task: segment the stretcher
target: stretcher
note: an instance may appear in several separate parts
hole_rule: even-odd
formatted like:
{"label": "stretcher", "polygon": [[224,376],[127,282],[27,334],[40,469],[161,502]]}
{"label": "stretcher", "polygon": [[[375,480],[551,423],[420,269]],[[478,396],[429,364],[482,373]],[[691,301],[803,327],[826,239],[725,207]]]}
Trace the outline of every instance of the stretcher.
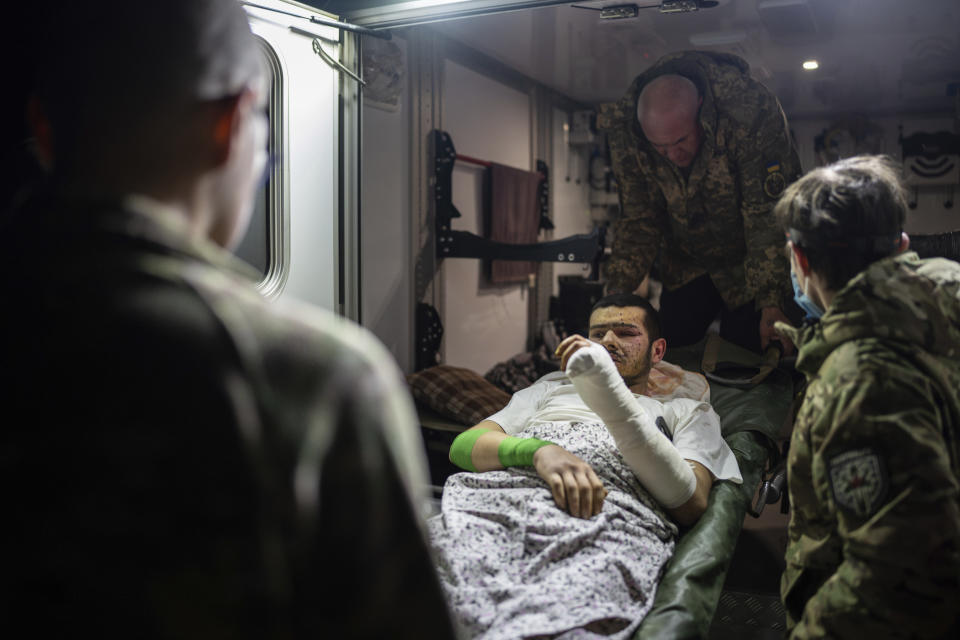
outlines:
{"label": "stretcher", "polygon": [[[792,375],[787,369],[775,368],[756,384],[724,384],[717,381],[721,376],[710,376],[711,403],[721,419],[722,434],[737,458],[744,484],[717,482],[712,489],[707,510],[694,526],[681,532],[673,557],[668,564],[656,594],[653,606],[634,636],[635,640],[659,638],[707,638],[745,517],[766,469],[773,466],[779,454],[777,444],[787,424],[794,392]],[[434,412],[418,407],[433,478],[438,490],[447,474],[459,471],[446,458],[452,439],[465,427],[443,418]],[[701,343],[681,348],[668,348],[667,360],[690,371],[700,371],[706,340]],[[745,368],[740,377],[750,379],[754,373]],[[725,345],[726,353],[736,352],[736,347]]]}
{"label": "stretcher", "polygon": [[[743,480],[741,485],[725,482],[716,483],[712,489],[707,510],[694,526],[682,534],[656,594],[654,605],[635,634],[635,639],[660,638],[703,638],[707,636],[745,517],[766,469],[773,466],[778,455],[777,443],[787,423],[793,397],[793,376],[785,369],[775,369],[754,387],[727,385],[711,380],[711,404],[720,416],[722,433],[737,458]],[[667,349],[670,361],[689,370],[699,371],[705,342],[690,347]]]}

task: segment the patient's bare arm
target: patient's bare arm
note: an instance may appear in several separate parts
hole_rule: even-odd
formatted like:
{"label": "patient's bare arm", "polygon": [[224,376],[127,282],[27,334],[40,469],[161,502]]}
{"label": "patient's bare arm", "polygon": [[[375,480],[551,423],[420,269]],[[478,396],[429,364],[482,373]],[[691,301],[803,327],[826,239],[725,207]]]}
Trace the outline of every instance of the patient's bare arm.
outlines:
{"label": "patient's bare arm", "polygon": [[668,513],[673,517],[676,522],[684,526],[692,526],[706,510],[708,503],[708,497],[714,481],[713,474],[699,462],[686,459],[693,471],[696,478],[696,487],[694,493],[685,503],[673,509],[667,509]]}
{"label": "patient's bare arm", "polygon": [[[507,435],[499,424],[489,420],[485,420],[470,428],[468,431],[479,430],[487,430],[477,440],[471,451],[471,461],[478,472],[503,469],[504,467],[498,458],[498,447],[500,443]],[[451,461],[456,463],[452,456]]]}
{"label": "patient's bare arm", "polygon": [[[576,517],[589,518],[601,512],[607,492],[591,466],[580,458],[555,444],[549,444],[536,450],[533,456],[533,465],[538,474],[548,485],[558,507]],[[478,472],[503,469],[499,454],[499,446],[508,436],[497,422],[486,420],[465,431],[486,430],[474,443],[470,456],[472,464]]]}

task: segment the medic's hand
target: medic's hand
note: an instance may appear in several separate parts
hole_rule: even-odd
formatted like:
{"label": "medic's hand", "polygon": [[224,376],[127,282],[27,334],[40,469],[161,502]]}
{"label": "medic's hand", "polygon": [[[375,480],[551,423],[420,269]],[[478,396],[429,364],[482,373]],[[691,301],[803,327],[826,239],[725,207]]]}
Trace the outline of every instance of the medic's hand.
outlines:
{"label": "medic's hand", "polygon": [[762,308],[759,330],[761,345],[761,352],[765,351],[771,340],[777,340],[783,345],[783,356],[793,355],[794,350],[794,345],[788,338],[777,333],[774,327],[775,322],[780,321],[790,325],[790,321],[778,307],[769,306]]}
{"label": "medic's hand", "polygon": [[588,519],[601,512],[607,492],[591,466],[578,457],[559,446],[551,444],[540,448],[535,452],[533,462],[535,470],[550,488],[554,499],[559,508],[568,512],[573,516]]}

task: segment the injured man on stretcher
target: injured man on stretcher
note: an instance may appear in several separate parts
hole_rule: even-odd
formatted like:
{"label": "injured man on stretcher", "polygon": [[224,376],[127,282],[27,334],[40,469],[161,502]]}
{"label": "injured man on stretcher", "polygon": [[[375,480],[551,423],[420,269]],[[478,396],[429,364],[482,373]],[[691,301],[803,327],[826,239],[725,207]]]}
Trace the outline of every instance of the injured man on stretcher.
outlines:
{"label": "injured man on stretcher", "polygon": [[719,418],[707,402],[680,397],[661,402],[646,395],[651,368],[665,356],[656,310],[643,297],[617,293],[600,300],[591,311],[589,337],[570,336],[558,345],[562,368],[515,394],[505,408],[458,436],[451,446],[450,460],[470,472],[451,475],[444,486],[440,513],[427,521],[439,573],[455,618],[470,638],[627,638],[635,630],[652,605],[658,581],[674,549],[679,527],[692,525],[705,510],[711,486],[716,481],[742,482],[736,459],[721,435]]}

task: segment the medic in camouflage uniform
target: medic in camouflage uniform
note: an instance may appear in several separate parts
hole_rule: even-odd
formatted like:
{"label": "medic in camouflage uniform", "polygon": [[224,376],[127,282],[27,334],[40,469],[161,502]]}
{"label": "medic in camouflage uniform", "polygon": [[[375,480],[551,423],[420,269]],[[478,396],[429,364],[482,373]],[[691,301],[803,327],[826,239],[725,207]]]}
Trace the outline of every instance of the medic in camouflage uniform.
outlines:
{"label": "medic in camouflage uniform", "polygon": [[778,324],[776,328],[789,333],[799,350],[797,365],[810,382],[794,425],[787,465],[792,516],[781,587],[790,638],[956,638],[960,596],[960,308],[960,264],[941,258],[922,259],[905,250],[910,241],[901,231],[907,205],[894,168],[878,157],[860,156],[812,172],[788,189],[776,210],[787,228],[797,301],[811,319],[801,330]]}
{"label": "medic in camouflage uniform", "polygon": [[[636,79],[620,101],[601,106],[597,126],[606,131],[621,204],[621,217],[616,223],[611,257],[606,270],[609,291],[633,291],[645,278],[659,253],[664,292],[660,305],[666,337],[670,345],[698,341],[718,312],[722,313],[721,336],[757,351],[776,336],[772,327],[774,319],[787,320],[780,311],[790,290],[786,288],[787,264],[782,251],[782,233],[770,214],[775,201],[800,172],[799,159],[791,143],[785,116],[774,94],[750,77],[747,62],[730,54],[693,51],[667,55]],[[699,110],[693,115],[698,129],[689,133],[694,144],[685,158],[673,152],[687,144],[684,130],[657,141],[647,125],[638,121],[638,101],[644,88],[659,76],[681,76],[692,81],[699,95]]]}

